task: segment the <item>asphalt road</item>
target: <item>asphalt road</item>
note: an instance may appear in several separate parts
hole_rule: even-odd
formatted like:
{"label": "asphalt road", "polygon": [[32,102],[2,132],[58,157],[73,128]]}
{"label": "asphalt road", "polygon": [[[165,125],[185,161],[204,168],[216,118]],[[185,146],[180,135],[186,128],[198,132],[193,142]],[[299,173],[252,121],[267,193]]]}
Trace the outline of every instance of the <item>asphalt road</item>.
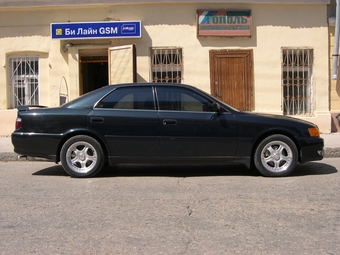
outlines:
{"label": "asphalt road", "polygon": [[299,165],[292,176],[283,178],[265,178],[253,171],[237,166],[232,167],[148,168],[107,168],[97,177],[89,179],[74,179],[64,174],[61,166],[46,162],[0,162],[0,196],[1,200],[0,221],[0,254],[176,254],[313,254],[340,254],[340,176],[337,169],[340,169],[340,158],[327,158],[320,162]]}

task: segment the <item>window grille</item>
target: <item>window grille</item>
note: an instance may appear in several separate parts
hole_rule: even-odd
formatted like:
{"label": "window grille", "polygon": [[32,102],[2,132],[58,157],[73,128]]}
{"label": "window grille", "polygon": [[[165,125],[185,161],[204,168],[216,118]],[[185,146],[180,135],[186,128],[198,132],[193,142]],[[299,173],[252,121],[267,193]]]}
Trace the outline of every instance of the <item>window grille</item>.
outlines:
{"label": "window grille", "polygon": [[14,108],[20,105],[39,105],[39,58],[36,56],[27,56],[23,57],[9,57],[9,72],[10,94],[10,108]]}
{"label": "window grille", "polygon": [[282,82],[283,104],[283,113],[286,115],[308,115],[312,114],[312,99],[311,101],[313,66],[313,49],[282,49]]}
{"label": "window grille", "polygon": [[151,78],[152,82],[173,83],[181,83],[182,79],[183,68],[182,61],[182,48],[151,48]]}

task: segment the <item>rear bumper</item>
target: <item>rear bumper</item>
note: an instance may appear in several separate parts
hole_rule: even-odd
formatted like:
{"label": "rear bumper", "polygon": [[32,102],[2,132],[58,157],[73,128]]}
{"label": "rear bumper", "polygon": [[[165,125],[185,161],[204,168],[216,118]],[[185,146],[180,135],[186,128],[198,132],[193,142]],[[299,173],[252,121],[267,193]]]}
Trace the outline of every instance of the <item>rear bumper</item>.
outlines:
{"label": "rear bumper", "polygon": [[11,140],[14,148],[14,152],[20,155],[44,158],[56,161],[56,157],[60,140],[61,139],[54,135],[38,134],[27,133],[17,132],[13,132],[11,136]]}
{"label": "rear bumper", "polygon": [[322,160],[324,156],[324,142],[323,138],[314,138],[310,137],[308,138],[304,138],[299,140],[301,150],[300,151],[300,163],[305,163],[303,162]]}

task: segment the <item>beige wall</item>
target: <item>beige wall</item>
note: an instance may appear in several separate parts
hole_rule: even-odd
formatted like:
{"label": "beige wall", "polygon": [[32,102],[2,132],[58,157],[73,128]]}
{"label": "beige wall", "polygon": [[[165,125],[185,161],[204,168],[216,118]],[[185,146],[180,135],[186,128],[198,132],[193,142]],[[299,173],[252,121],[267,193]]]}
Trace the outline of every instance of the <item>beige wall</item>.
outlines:
{"label": "beige wall", "polygon": [[[330,87],[330,101],[329,103],[330,107],[330,111],[332,118],[331,131],[334,132],[340,132],[340,124],[337,118],[340,113],[340,79],[338,78],[334,80],[332,80],[333,64],[334,45],[335,29],[335,18],[331,17],[333,18],[329,18],[329,60],[330,66],[329,75],[330,83],[329,81]],[[338,64],[337,77],[339,77],[340,72],[339,71],[340,66]]]}
{"label": "beige wall", "polygon": [[[40,96],[42,105],[55,106],[59,103],[58,90],[61,77],[65,76],[69,86],[71,99],[79,96],[79,50],[85,47],[100,47],[99,44],[116,46],[131,44],[136,44],[138,81],[149,81],[149,47],[176,46],[183,48],[184,75],[184,83],[192,84],[210,93],[209,60],[209,49],[253,49],[254,59],[255,111],[282,114],[281,103],[281,47],[311,47],[314,51],[314,74],[313,81],[315,109],[314,116],[303,118],[318,124],[322,132],[330,133],[329,94],[329,65],[327,11],[326,5],[284,5],[238,4],[179,4],[164,4],[122,5],[86,8],[77,8],[29,9],[25,11],[16,10],[6,11],[0,9],[0,59],[2,64],[0,68],[0,109],[4,110],[8,108],[7,71],[7,56],[18,53],[22,54],[35,52],[40,55]],[[86,40],[59,41],[50,39],[49,24],[55,22],[101,21],[107,18],[121,20],[142,20],[142,39]],[[252,38],[196,38],[196,9],[252,9]],[[61,47],[69,42],[75,45],[64,52]],[[0,128],[1,135],[4,129]]]}
{"label": "beige wall", "polygon": [[[60,6],[90,5],[109,4],[137,4],[137,3],[144,4],[148,4],[157,2],[153,0],[95,0],[74,0],[71,2],[68,0],[56,0],[52,1],[40,0],[0,0],[0,7],[10,8],[27,7]],[[214,0],[213,3],[254,3],[259,4],[257,3],[278,4],[276,3],[285,4],[329,4],[330,0],[250,0],[246,1],[238,0]],[[164,0],[158,2],[174,3],[182,3],[182,0]],[[191,3],[208,2],[206,0],[187,0],[184,2]]]}
{"label": "beige wall", "polygon": [[[329,60],[330,66],[330,93],[330,108],[331,112],[333,112],[340,113],[340,79],[332,80],[332,70],[333,58],[332,56],[334,52],[334,38],[335,28],[334,24],[329,27],[329,34],[330,42],[329,40],[330,46],[330,56]],[[340,74],[338,70],[338,79]]]}

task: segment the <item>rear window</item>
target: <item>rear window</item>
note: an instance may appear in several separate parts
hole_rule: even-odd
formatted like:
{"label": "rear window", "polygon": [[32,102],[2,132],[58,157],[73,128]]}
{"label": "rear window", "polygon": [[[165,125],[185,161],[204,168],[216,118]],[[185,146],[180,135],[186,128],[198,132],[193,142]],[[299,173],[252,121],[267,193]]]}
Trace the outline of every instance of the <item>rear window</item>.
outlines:
{"label": "rear window", "polygon": [[112,90],[115,88],[112,86],[106,86],[99,89],[95,90],[83,95],[76,99],[75,99],[68,103],[62,106],[64,107],[74,109],[82,109],[87,108],[92,109],[97,101],[100,99]]}
{"label": "rear window", "polygon": [[108,95],[104,98],[97,104],[96,108],[117,109],[130,109],[151,110],[155,110],[154,98],[153,96],[152,87],[122,87],[124,88],[119,88],[115,90]]}

